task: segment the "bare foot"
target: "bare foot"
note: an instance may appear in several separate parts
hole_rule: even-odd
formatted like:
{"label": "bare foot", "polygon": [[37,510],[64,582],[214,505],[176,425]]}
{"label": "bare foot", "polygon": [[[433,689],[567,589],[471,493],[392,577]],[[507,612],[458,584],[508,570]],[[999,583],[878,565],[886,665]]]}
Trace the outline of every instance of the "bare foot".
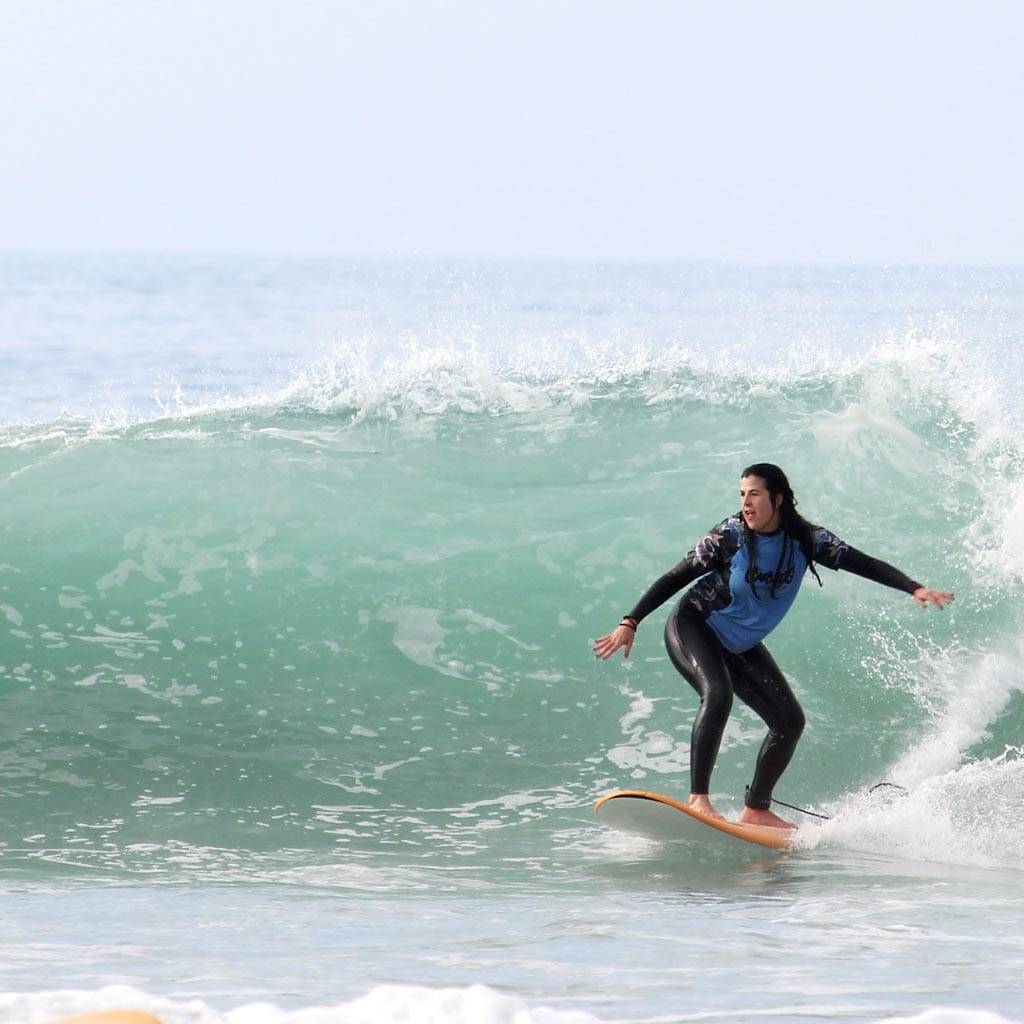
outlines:
{"label": "bare foot", "polygon": [[797,829],[796,825],[786,821],[771,811],[745,807],[738,820],[742,824],[750,824],[775,828],[790,829]]}
{"label": "bare foot", "polygon": [[688,801],[688,806],[710,817],[721,820],[728,820],[721,814],[713,807],[707,794],[691,794]]}

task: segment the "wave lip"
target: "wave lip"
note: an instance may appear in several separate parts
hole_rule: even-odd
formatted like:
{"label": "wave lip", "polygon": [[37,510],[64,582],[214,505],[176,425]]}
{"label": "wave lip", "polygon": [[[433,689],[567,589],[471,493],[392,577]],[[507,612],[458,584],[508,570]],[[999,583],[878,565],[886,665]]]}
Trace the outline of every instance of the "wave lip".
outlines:
{"label": "wave lip", "polygon": [[940,395],[966,419],[993,428],[1024,413],[1015,403],[1015,368],[939,329],[932,334],[915,330],[881,339],[855,352],[810,341],[797,342],[783,350],[761,355],[739,345],[708,351],[685,343],[654,345],[640,336],[595,342],[573,335],[532,339],[518,349],[491,349],[475,341],[404,342],[396,352],[381,355],[373,338],[337,343],[330,352],[294,370],[284,382],[234,392],[214,387],[198,391],[180,383],[154,393],[152,410],[120,406],[108,395],[85,411],[66,411],[53,420],[7,424],[1,428],[9,444],[49,431],[105,435],[143,424],[166,424],[255,416],[326,414],[359,420],[473,414],[501,415],[542,411],[554,405],[604,402],[617,397],[645,404],[692,397],[716,404],[750,403],[801,385],[818,389],[841,389],[858,380],[872,399],[898,410],[908,401],[924,404]]}

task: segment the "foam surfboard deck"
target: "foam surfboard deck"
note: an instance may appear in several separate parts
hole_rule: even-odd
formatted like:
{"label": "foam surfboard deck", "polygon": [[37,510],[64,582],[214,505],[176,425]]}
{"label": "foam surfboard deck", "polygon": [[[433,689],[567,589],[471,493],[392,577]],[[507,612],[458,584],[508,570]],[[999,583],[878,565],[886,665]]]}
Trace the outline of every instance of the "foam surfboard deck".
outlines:
{"label": "foam surfboard deck", "polygon": [[619,790],[607,794],[595,802],[595,813],[601,823],[615,829],[662,841],[718,842],[733,845],[738,841],[781,850],[791,847],[795,830],[745,824],[710,817],[668,796],[641,790]]}

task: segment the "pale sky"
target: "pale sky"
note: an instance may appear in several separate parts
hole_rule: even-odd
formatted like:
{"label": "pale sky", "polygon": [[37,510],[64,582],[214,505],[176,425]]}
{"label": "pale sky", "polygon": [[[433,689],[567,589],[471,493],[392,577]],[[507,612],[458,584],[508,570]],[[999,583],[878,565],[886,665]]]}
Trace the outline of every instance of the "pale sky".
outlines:
{"label": "pale sky", "polygon": [[1024,264],[1024,111],[1023,6],[1014,3],[906,2],[588,2],[584,0],[290,0],[0,0],[0,249],[120,249],[629,260],[721,260],[747,263]]}

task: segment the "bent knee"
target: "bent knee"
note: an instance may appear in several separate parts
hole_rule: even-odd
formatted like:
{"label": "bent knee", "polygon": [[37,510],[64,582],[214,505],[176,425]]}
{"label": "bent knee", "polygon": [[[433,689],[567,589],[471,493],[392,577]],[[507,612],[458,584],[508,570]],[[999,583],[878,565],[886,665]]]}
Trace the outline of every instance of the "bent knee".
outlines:
{"label": "bent knee", "polygon": [[728,719],[732,706],[732,693],[714,693],[702,695],[700,703],[700,713],[704,718],[719,719]]}
{"label": "bent knee", "polygon": [[797,707],[789,714],[786,717],[782,724],[780,731],[789,738],[798,739],[804,730],[806,725],[806,719],[804,713],[801,708]]}

